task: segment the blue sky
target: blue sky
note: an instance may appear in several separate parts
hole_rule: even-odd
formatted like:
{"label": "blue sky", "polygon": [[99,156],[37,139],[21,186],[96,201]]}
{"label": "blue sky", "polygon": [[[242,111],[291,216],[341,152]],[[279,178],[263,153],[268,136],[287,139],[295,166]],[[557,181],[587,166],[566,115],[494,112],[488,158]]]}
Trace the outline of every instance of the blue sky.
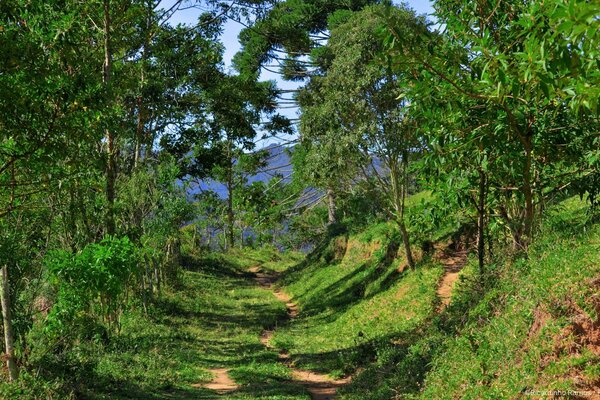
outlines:
{"label": "blue sky", "polygon": [[[224,60],[229,67],[231,59],[240,48],[238,40],[238,35],[243,27],[237,22],[229,20],[224,27],[224,31],[222,38],[225,48]],[[174,24],[180,23],[187,24],[191,24],[196,22],[198,17],[202,10],[198,8],[194,8],[176,12],[170,20]],[[433,12],[432,1],[426,0],[406,0],[405,2],[419,14],[430,14]],[[174,2],[174,0],[162,0],[160,8],[169,8]],[[266,75],[266,79],[273,79],[273,77]],[[190,0],[186,3],[192,3]]]}
{"label": "blue sky", "polygon": [[[224,57],[226,68],[231,68],[231,61],[234,55],[239,51],[240,47],[238,40],[238,36],[243,26],[234,21],[230,20],[225,24],[223,34],[221,38],[225,48]],[[173,24],[192,24],[196,22],[198,17],[203,11],[203,7],[199,6],[178,11],[171,17],[170,22]],[[407,4],[419,14],[425,14],[429,15],[433,12],[432,1],[426,0],[404,0],[403,2]],[[298,87],[298,83],[284,81],[276,74],[264,70],[260,78],[263,80],[276,80],[279,88],[286,89],[294,89]],[[297,118],[297,110],[294,108],[281,110],[280,113],[290,118]],[[174,0],[163,0],[158,8],[167,9],[173,5]],[[189,0],[183,2],[185,8],[192,4],[201,3],[198,1]],[[270,140],[262,144],[266,145],[273,142],[277,142],[277,140]],[[396,0],[395,3],[400,3]]]}

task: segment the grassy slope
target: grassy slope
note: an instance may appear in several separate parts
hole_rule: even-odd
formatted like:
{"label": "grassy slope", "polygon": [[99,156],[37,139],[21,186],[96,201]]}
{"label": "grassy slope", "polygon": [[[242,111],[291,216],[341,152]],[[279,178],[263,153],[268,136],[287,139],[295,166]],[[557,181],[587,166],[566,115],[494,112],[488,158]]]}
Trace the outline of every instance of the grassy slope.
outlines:
{"label": "grassy slope", "polygon": [[[414,331],[434,310],[436,285],[442,273],[442,268],[426,261],[415,271],[405,268],[401,250],[397,251],[399,240],[397,232],[391,224],[379,224],[358,235],[339,236],[325,244],[302,263],[285,274],[281,282],[285,289],[301,307],[300,317],[289,325],[276,330],[272,343],[289,351],[299,366],[339,375],[351,372],[374,356],[374,348],[381,348],[377,343],[393,340]],[[400,256],[392,260],[388,255],[392,253]]]}
{"label": "grassy slope", "polygon": [[[597,225],[587,232],[582,225],[584,209],[577,200],[569,200],[550,218],[543,235],[531,251],[529,261],[509,265],[495,292],[486,295],[481,303],[490,307],[483,325],[477,312],[458,336],[436,360],[436,367],[426,378],[423,398],[451,398],[463,392],[467,398],[517,397],[525,389],[543,390],[569,390],[586,389],[584,382],[598,382],[600,378],[600,352],[594,354],[588,346],[578,346],[575,334],[557,340],[580,311],[598,321],[593,298],[600,290],[600,231]],[[583,386],[577,387],[575,376],[582,381]],[[572,346],[572,351],[561,350]],[[596,298],[596,308],[600,305]],[[484,387],[478,382],[486,382]]]}
{"label": "grassy slope", "polygon": [[[87,354],[99,363],[79,381],[85,398],[100,399],[138,398],[151,399],[225,398],[240,399],[260,398],[277,400],[310,398],[302,387],[287,382],[290,371],[278,362],[276,353],[267,349],[258,341],[263,328],[273,324],[285,315],[285,306],[268,291],[257,287],[249,275],[244,275],[248,267],[258,264],[276,265],[280,268],[295,262],[295,258],[283,259],[273,252],[245,250],[243,254],[214,255],[200,260],[190,259],[182,280],[183,286],[176,291],[166,293],[152,312],[150,320],[140,314],[132,313],[124,319],[122,333],[109,348],[99,354]],[[212,380],[208,368],[230,367],[230,376],[243,387],[230,396],[218,396],[212,391],[191,386]]]}
{"label": "grassy slope", "polygon": [[[387,355],[369,368],[346,390],[344,399],[389,399],[394,397],[432,399],[479,399],[520,398],[525,390],[597,390],[600,382],[600,357],[598,336],[589,343],[592,321],[596,321],[596,336],[600,306],[597,296],[600,285],[600,226],[584,227],[584,204],[571,198],[550,212],[540,236],[531,250],[528,261],[506,262],[491,268],[493,277],[482,291],[469,275],[474,276],[474,266],[465,269],[465,278],[452,306],[426,326],[420,336],[389,350]],[[579,321],[583,329],[572,328],[572,321]]]}
{"label": "grassy slope", "polygon": [[588,390],[600,383],[600,343],[591,334],[600,309],[598,297],[600,270],[600,226],[583,226],[585,207],[573,198],[549,212],[538,240],[531,250],[529,260],[507,261],[488,266],[490,273],[483,287],[477,279],[474,259],[464,269],[450,306],[438,315],[436,289],[443,268],[425,259],[414,272],[405,268],[396,230],[389,224],[374,225],[359,235],[342,235],[327,242],[302,262],[296,255],[282,256],[266,249],[219,255],[189,262],[181,290],[167,293],[148,318],[132,312],[124,319],[122,335],[105,351],[89,348],[71,357],[91,366],[74,378],[85,398],[135,398],[160,399],[216,398],[213,392],[191,386],[210,380],[209,368],[230,367],[230,374],[243,388],[224,398],[309,399],[303,388],[287,381],[290,371],[278,362],[276,353],[265,349],[259,342],[259,333],[285,315],[285,307],[268,291],[257,287],[245,271],[254,264],[283,274],[280,284],[301,307],[299,318],[279,326],[271,343],[289,350],[296,365],[339,375],[365,368],[342,393],[342,398],[355,400],[403,398],[444,399],[460,398],[477,399],[520,398],[522,390]]}

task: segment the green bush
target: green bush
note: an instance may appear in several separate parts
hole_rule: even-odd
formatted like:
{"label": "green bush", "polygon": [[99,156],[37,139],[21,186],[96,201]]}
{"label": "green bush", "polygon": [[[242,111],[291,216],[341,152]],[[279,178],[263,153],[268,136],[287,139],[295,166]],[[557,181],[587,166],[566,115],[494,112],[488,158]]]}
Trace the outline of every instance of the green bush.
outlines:
{"label": "green bush", "polygon": [[118,326],[118,320],[126,301],[128,284],[138,269],[138,258],[136,249],[127,237],[119,238],[108,236],[99,243],[86,246],[81,252],[74,254],[64,251],[51,252],[46,258],[46,265],[51,283],[56,287],[57,299],[48,317],[47,330],[52,333],[59,334],[75,327],[87,328],[83,334],[89,335],[91,331],[103,336],[101,325],[109,332]]}

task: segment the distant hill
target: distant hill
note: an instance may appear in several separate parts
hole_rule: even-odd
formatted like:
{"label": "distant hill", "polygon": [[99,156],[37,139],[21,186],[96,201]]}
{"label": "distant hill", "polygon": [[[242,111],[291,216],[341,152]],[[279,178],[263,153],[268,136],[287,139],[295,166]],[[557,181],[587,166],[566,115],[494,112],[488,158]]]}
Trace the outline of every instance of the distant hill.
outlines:
{"label": "distant hill", "polygon": [[[267,164],[259,173],[248,177],[248,183],[259,182],[267,182],[275,176],[280,175],[286,178],[287,182],[291,177],[292,170],[290,153],[294,146],[284,146],[276,144],[272,144],[263,149],[269,153],[266,160]],[[193,184],[188,190],[188,195],[190,198],[203,191],[211,190],[218,194],[219,197],[223,199],[227,198],[227,190],[224,184],[215,181],[211,179],[201,181],[199,185]],[[312,188],[307,188],[305,192],[300,196],[299,203],[312,203],[314,199],[322,195],[320,190]],[[384,168],[380,159],[374,158],[373,166],[381,173]]]}
{"label": "distant hill", "polygon": [[[292,148],[276,144],[271,144],[264,149],[269,153],[266,160],[267,164],[260,173],[248,177],[248,183],[259,182],[267,182],[276,175],[281,175],[289,179],[292,171],[291,161],[289,152]],[[218,194],[220,198],[227,198],[227,189],[222,183],[209,179],[200,182],[200,185],[194,184],[188,189],[188,196],[191,197],[203,191],[211,190]]]}

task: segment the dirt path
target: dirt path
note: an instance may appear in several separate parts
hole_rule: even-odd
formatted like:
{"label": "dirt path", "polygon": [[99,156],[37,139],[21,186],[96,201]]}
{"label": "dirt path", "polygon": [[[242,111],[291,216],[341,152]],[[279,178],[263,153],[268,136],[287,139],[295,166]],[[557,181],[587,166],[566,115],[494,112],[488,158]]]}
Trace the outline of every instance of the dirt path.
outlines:
{"label": "dirt path", "polygon": [[452,293],[455,283],[458,279],[460,271],[463,268],[467,261],[467,252],[463,250],[452,250],[449,245],[441,245],[435,247],[435,253],[434,257],[440,261],[444,268],[444,273],[438,285],[437,294],[440,301],[439,311],[443,310],[451,301]]}
{"label": "dirt path", "polygon": [[222,394],[234,391],[238,389],[239,385],[234,382],[229,375],[229,370],[225,368],[218,368],[209,370],[214,376],[213,380],[208,383],[197,385],[191,385],[195,387],[200,387],[212,390],[220,394]]}
{"label": "dirt path", "polygon": [[[349,383],[351,378],[334,380],[326,375],[295,368],[292,364],[290,355],[286,352],[281,351],[278,356],[279,361],[291,369],[291,374],[294,382],[304,386],[311,396],[312,400],[328,400],[336,398],[338,388]],[[291,297],[282,291],[273,287],[273,285],[277,278],[275,274],[268,274],[261,271],[260,266],[256,266],[248,270],[255,275],[255,279],[260,286],[273,292],[275,297],[286,304],[288,321],[298,316],[298,308],[296,304],[291,301]],[[260,341],[267,348],[274,349],[270,342],[274,334],[274,329],[268,329],[262,332]]]}

